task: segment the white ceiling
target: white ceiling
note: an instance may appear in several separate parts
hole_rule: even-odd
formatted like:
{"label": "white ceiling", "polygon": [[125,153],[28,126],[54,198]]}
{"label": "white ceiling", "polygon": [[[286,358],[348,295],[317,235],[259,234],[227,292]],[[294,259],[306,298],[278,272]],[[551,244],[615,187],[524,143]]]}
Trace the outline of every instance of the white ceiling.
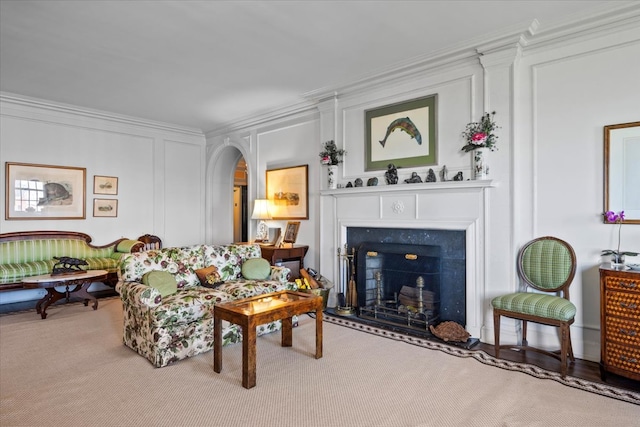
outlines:
{"label": "white ceiling", "polygon": [[26,1],[0,0],[0,91],[209,131],[253,115],[305,102],[304,94],[324,88],[338,87],[434,52],[456,47],[518,25],[524,28],[537,18],[541,29],[630,2],[601,1],[234,1]]}

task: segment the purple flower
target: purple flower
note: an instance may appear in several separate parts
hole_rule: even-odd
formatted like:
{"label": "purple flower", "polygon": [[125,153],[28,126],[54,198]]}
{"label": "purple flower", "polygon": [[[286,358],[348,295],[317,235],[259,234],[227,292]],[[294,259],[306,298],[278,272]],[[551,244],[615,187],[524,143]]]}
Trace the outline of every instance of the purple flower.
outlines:
{"label": "purple flower", "polygon": [[619,225],[618,234],[618,245],[616,250],[608,250],[602,251],[602,255],[626,255],[637,256],[639,253],[631,252],[620,252],[621,230],[622,222],[625,218],[624,211],[620,211],[618,214],[612,211],[608,211],[604,213],[604,215],[607,223],[613,223]]}

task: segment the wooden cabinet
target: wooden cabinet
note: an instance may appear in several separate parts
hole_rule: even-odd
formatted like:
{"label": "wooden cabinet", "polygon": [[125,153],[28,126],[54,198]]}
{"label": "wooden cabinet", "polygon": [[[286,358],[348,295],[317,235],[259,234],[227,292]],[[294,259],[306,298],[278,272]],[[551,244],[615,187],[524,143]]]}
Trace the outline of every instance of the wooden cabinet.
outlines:
{"label": "wooden cabinet", "polygon": [[600,266],[601,308],[601,360],[600,364],[601,376],[604,381],[607,371],[616,374],[640,381],[640,272],[629,270],[624,271],[611,269],[608,264],[604,264]]}
{"label": "wooden cabinet", "polygon": [[300,269],[304,267],[304,258],[308,250],[308,245],[295,245],[291,247],[261,246],[262,258],[266,259],[273,265],[281,265],[291,269],[291,275],[290,279],[293,280],[300,277]]}

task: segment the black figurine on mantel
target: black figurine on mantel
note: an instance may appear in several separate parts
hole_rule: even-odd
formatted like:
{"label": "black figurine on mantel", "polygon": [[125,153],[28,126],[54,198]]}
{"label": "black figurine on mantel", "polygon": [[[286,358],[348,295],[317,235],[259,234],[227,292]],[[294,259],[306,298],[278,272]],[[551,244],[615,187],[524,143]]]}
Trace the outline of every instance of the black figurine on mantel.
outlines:
{"label": "black figurine on mantel", "polygon": [[373,177],[367,180],[367,186],[377,186],[378,182],[378,178],[377,177]]}
{"label": "black figurine on mantel", "polygon": [[454,176],[453,181],[463,181],[463,173],[464,172],[460,171]]}
{"label": "black figurine on mantel", "polygon": [[363,187],[363,180],[360,178],[356,178],[354,182],[354,186],[357,187]]}
{"label": "black figurine on mantel", "polygon": [[428,172],[428,174],[426,178],[426,182],[436,182],[437,180],[434,170],[430,168]]}
{"label": "black figurine on mantel", "polygon": [[412,174],[410,178],[404,180],[406,184],[407,183],[422,183],[422,179],[420,177],[417,172],[412,172]]}
{"label": "black figurine on mantel", "polygon": [[350,181],[346,184],[346,188],[352,188],[353,186],[352,182]]}
{"label": "black figurine on mantel", "polygon": [[387,185],[390,185],[397,184],[398,180],[397,170],[394,164],[388,164],[388,169],[385,173],[385,177]]}

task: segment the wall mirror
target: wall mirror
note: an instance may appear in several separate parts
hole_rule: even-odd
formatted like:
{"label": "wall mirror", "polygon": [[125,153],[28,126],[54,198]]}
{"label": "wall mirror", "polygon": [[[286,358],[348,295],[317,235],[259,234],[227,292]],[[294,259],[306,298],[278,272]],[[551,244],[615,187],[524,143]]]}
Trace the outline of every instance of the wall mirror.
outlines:
{"label": "wall mirror", "polygon": [[631,223],[640,224],[640,122],[623,123],[604,127],[604,212],[611,211],[617,212],[624,211],[625,215],[624,223]]}

